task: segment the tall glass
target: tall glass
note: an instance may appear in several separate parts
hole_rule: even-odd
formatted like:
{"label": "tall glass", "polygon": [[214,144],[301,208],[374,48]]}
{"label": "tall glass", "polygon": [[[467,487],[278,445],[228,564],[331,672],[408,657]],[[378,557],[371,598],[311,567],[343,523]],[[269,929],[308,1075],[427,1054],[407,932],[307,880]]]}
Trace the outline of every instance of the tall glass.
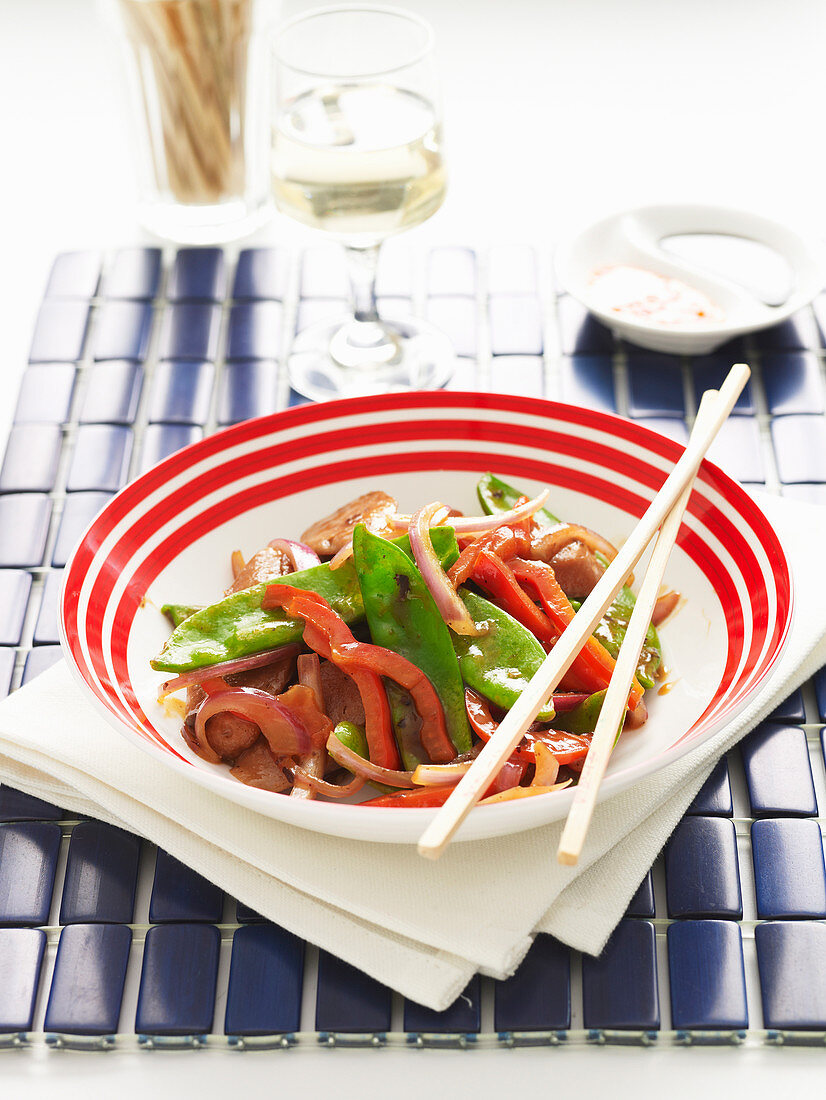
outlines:
{"label": "tall glass", "polygon": [[384,7],[344,6],[313,11],[289,22],[276,32],[273,63],[275,97],[272,150],[272,187],[280,211],[341,241],[345,252],[352,290],[352,319],[315,325],[296,336],[288,365],[292,387],[314,400],[394,390],[435,387],[444,384],[454,367],[454,351],[445,335],[421,319],[383,320],[378,314],[375,291],[376,264],[383,239],[427,220],[443,203],[446,185],[437,79],[429,25],[410,13]]}

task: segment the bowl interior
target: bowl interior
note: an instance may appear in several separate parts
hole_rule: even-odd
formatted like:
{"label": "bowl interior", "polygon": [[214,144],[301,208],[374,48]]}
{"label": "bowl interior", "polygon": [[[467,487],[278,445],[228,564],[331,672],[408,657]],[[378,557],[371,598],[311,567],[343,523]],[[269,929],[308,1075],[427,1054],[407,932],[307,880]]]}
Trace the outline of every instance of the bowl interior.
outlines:
{"label": "bowl interior", "polygon": [[[301,802],[241,785],[224,767],[207,764],[191,753],[180,736],[181,712],[156,701],[163,676],[148,666],[170,630],[159,608],[165,603],[202,604],[216,601],[230,581],[230,553],[239,548],[247,556],[276,536],[297,537],[311,521],[368,489],[385,488],[406,511],[437,498],[470,513],[479,511],[474,486],[487,469],[532,492],[551,485],[550,510],[622,543],[681,452],[674,442],[617,418],[542,401],[486,395],[433,393],[347,401],[306,407],[239,426],[181,451],[121,492],[90,527],[67,568],[61,602],[63,641],[71,668],[115,729],[191,781],[262,813],[319,831],[357,838],[415,842],[430,811],[382,810],[319,802]],[[715,467],[705,464],[665,580],[682,595],[681,607],[661,631],[668,673],[659,690],[648,693],[650,719],[640,730],[624,735],[613,755],[602,793],[605,797],[671,760],[720,728],[748,700],[778,655],[790,618],[791,588],[781,546],[752,500]],[[460,834],[465,840],[530,827],[565,815],[571,792],[474,810]]]}

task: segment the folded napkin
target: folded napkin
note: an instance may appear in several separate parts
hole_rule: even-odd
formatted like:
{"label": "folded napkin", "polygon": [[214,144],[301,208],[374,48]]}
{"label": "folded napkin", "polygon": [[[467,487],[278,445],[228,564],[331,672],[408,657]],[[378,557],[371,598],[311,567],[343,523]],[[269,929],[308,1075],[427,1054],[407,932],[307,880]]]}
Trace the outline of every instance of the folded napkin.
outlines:
{"label": "folded napkin", "polygon": [[116,824],[144,836],[268,918],[338,956],[414,1000],[439,1010],[451,1003],[476,971],[504,978],[516,969],[537,931],[546,931],[579,950],[598,954],[646,872],[720,756],[826,661],[826,587],[822,579],[821,539],[826,527],[826,510],[764,495],[758,501],[784,543],[794,573],[795,609],[791,635],[776,671],[747,709],[723,731],[678,762],[598,805],[579,867],[558,866],[555,856],[562,824],[550,825],[514,836],[452,845],[437,864],[419,857],[412,846],[373,844],[330,838],[264,818],[197,787],[119,737],[86,701],[62,662],[0,703],[0,780],[73,811]]}

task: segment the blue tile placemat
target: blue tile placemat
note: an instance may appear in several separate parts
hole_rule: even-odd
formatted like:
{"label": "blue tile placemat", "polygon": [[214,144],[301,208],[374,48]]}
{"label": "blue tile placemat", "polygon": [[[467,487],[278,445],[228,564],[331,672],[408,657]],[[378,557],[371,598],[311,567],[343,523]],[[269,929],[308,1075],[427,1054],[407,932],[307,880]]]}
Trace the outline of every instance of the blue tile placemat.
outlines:
{"label": "blue tile placemat", "polygon": [[[477,976],[450,1009],[438,1014],[411,1003],[254,913],[150,844],[101,822],[75,820],[58,807],[0,786],[0,1045],[84,1048],[361,1046],[510,1047],[581,1043],[826,1045],[826,871],[824,865],[826,670],[822,670],[717,766],[637,892],[602,957],[590,960],[541,935],[515,975],[504,983]],[[299,255],[283,249],[222,250],[126,248],[107,255],[84,250],[58,256],[47,283],[0,473],[0,696],[58,660],[56,602],[61,568],[89,520],[126,481],[172,451],[223,426],[304,402],[289,386],[284,365],[292,336],[309,322],[342,314],[348,293],[341,255],[336,247],[312,246]],[[662,357],[621,344],[552,283],[551,257],[528,246],[438,247],[423,255],[390,242],[381,261],[377,291],[389,315],[404,309],[429,317],[451,335],[460,359],[448,386],[549,397],[628,416],[684,441],[702,389],[717,384],[736,357],[748,360],[754,376],[718,443],[713,458],[742,483],[826,504],[826,353],[817,317],[826,317],[826,294],[786,325],[706,357]]]}

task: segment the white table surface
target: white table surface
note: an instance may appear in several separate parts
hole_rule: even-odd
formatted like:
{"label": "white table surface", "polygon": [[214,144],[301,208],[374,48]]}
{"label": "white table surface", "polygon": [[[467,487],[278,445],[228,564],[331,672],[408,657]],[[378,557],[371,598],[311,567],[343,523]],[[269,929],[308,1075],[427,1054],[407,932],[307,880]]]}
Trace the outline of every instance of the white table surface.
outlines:
{"label": "white table surface", "polygon": [[[826,237],[826,64],[826,5],[820,0],[414,0],[404,2],[434,23],[443,78],[451,180],[449,200],[435,218],[409,236],[409,244],[529,242],[548,253],[565,233],[610,211],[657,201],[700,201],[740,206],[787,221],[814,238]],[[36,311],[55,252],[76,248],[110,248],[149,240],[135,224],[133,170],[118,63],[96,0],[0,0],[0,96],[5,156],[0,157],[0,210],[3,216],[0,262],[1,447],[8,431]],[[607,1088],[612,1097],[644,1097],[666,1088],[671,1096],[769,1096],[823,1079],[823,1052],[807,1050],[650,1050],[577,1048],[563,1051],[365,1052],[56,1054],[41,1050],[1,1057],[2,1095],[10,1097],[95,1097],[116,1088],[121,1099],[185,1094],[191,1088],[207,1099],[240,1086],[251,1094],[364,1096],[388,1090],[395,1097],[473,1093],[482,1096]],[[278,217],[253,242],[303,244],[310,235]],[[280,10],[286,16],[318,4],[285,0]]]}

